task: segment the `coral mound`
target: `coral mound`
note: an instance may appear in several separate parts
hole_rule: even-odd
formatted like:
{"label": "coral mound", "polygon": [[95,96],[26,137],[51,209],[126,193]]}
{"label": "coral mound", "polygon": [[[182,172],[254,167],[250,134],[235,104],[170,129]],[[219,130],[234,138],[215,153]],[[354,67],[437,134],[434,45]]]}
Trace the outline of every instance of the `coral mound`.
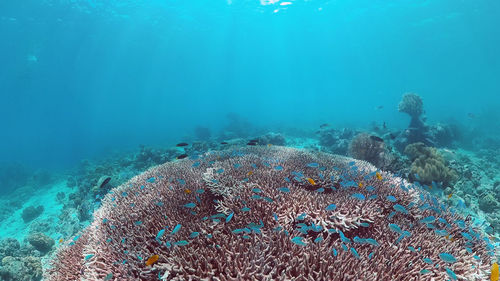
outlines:
{"label": "coral mound", "polygon": [[368,162],[322,153],[314,153],[282,147],[266,146],[204,154],[200,159],[186,159],[157,166],[114,189],[103,200],[101,208],[96,211],[93,223],[76,238],[60,250],[45,277],[49,280],[288,280],[444,280],[454,273],[458,280],[484,280],[491,263],[490,248],[480,231],[469,226],[467,221],[453,213],[423,190],[387,173],[380,172]]}

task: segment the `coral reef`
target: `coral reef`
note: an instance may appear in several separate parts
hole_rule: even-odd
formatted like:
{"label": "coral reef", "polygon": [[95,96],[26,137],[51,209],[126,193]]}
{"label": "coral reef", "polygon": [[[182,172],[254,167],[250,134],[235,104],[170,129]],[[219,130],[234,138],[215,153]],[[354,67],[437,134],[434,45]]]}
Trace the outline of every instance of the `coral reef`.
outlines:
{"label": "coral reef", "polygon": [[28,206],[23,210],[22,215],[21,215],[25,223],[29,222],[36,218],[44,211],[44,207],[42,206],[38,206],[36,207],[32,206]]}
{"label": "coral reef", "polygon": [[446,162],[435,148],[425,146],[423,143],[416,143],[408,145],[403,152],[409,157],[412,162],[411,167],[410,179],[418,181],[424,184],[441,183],[448,185],[455,182],[458,178],[456,172],[448,167],[447,166]]}
{"label": "coral reef", "polygon": [[381,138],[364,133],[360,133],[350,142],[349,149],[350,155],[356,159],[368,161],[374,165],[379,168],[385,168],[389,166],[395,160],[393,155],[389,153],[384,142]]}
{"label": "coral reef", "polygon": [[270,132],[257,138],[259,144],[264,145],[270,144],[275,145],[279,145],[283,146],[286,145],[286,139],[282,134]]}
{"label": "coral reef", "polygon": [[[61,248],[45,276],[48,281],[71,280],[156,280],[252,280],[444,280],[453,274],[460,280],[485,280],[492,261],[488,239],[466,219],[450,211],[424,190],[388,173],[376,172],[377,168],[366,162],[322,153],[314,153],[276,146],[258,146],[206,154],[197,160],[186,159],[168,163],[152,168],[111,191],[102,201],[102,206],[95,212],[92,224],[78,236]],[[443,231],[454,238],[453,242],[446,238]]]}
{"label": "coral reef", "polygon": [[0,260],[7,256],[16,256],[18,251],[20,250],[20,244],[18,240],[13,238],[7,238],[0,241]]}
{"label": "coral reef", "polygon": [[413,119],[419,119],[423,112],[423,104],[422,100],[420,96],[414,93],[405,93],[402,98],[402,99],[398,105],[398,111],[406,113]]}
{"label": "coral reef", "polygon": [[27,239],[30,244],[37,250],[42,253],[46,253],[50,251],[54,245],[55,243],[54,239],[44,234],[39,232],[35,232],[30,234]]}
{"label": "coral reef", "polygon": [[431,139],[428,134],[428,127],[421,116],[423,113],[423,103],[421,98],[419,95],[412,93],[407,93],[403,95],[403,96],[401,101],[398,106],[398,111],[406,113],[411,117],[410,123],[407,129],[402,132],[398,137],[395,142],[395,146],[400,150],[404,149],[406,145],[418,142],[422,142],[428,145],[436,145]]}
{"label": "coral reef", "polygon": [[350,129],[346,128],[338,130],[331,128],[325,128],[327,129],[322,129],[317,132],[319,137],[319,143],[322,147],[326,149],[327,152],[333,153],[341,155],[347,155],[349,148],[349,143],[356,133],[356,132]]}
{"label": "coral reef", "polygon": [[0,269],[0,280],[9,281],[38,281],[42,279],[42,264],[39,258],[31,256],[21,257],[14,257],[8,256],[1,259],[2,266]]}

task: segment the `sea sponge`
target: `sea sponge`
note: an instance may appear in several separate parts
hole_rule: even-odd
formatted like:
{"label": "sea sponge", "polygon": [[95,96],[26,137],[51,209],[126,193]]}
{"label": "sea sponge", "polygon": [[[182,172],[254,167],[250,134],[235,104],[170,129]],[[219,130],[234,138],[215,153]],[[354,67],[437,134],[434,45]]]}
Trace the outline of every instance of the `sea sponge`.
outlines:
{"label": "sea sponge", "polygon": [[386,167],[393,162],[394,158],[387,150],[384,142],[381,138],[364,133],[361,133],[354,137],[349,146],[350,155],[356,159],[368,161],[377,167],[382,168]]}
{"label": "sea sponge", "polygon": [[[78,236],[65,244],[57,254],[45,276],[48,281],[77,280],[336,280],[445,280],[448,275],[446,268],[455,272],[460,280],[484,280],[492,260],[482,232],[457,214],[448,211],[446,207],[424,190],[388,173],[377,171],[376,167],[364,161],[322,153],[315,153],[278,146],[256,146],[204,154],[198,159],[184,159],[154,167],[113,190],[104,197],[91,225]],[[455,240],[451,242],[420,221],[425,219],[440,229],[446,229]],[[468,240],[461,234],[463,226],[478,235]],[[439,256],[444,253],[449,260],[452,255],[456,261],[450,265]],[[432,260],[432,265],[425,262],[426,257]]]}
{"label": "sea sponge", "polygon": [[428,147],[424,144],[419,142],[420,143],[414,143],[406,146],[404,153],[409,157],[412,162],[410,170],[410,177],[412,180],[416,180],[424,184],[430,184],[433,182],[441,182],[446,185],[456,182],[458,176],[454,170],[447,167],[446,162],[436,149],[432,147]]}
{"label": "sea sponge", "polygon": [[418,118],[423,112],[423,102],[420,96],[414,93],[405,93],[403,96],[401,101],[398,106],[398,110],[405,113],[409,114],[412,118]]}

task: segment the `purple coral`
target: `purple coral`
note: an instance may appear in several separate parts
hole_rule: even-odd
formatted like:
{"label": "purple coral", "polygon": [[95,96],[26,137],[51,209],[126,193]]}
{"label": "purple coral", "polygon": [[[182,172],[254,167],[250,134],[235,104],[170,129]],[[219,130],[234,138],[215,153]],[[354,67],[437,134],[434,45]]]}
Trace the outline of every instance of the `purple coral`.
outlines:
{"label": "purple coral", "polygon": [[[369,163],[344,157],[274,146],[244,148],[240,150],[210,153],[197,160],[183,160],[155,167],[115,189],[105,197],[92,223],[78,238],[61,249],[46,276],[48,280],[158,280],[284,280],[445,280],[448,275],[446,268],[455,273],[459,280],[484,280],[491,261],[485,242],[477,230],[472,228],[421,189],[387,173],[379,172]],[[438,229],[445,230],[454,238],[453,243],[429,227],[430,222]],[[439,258],[442,253],[452,255],[457,261],[451,264]],[[151,266],[145,266],[145,260],[154,255],[159,255],[159,260]],[[469,239],[459,233],[472,230],[477,235]]]}

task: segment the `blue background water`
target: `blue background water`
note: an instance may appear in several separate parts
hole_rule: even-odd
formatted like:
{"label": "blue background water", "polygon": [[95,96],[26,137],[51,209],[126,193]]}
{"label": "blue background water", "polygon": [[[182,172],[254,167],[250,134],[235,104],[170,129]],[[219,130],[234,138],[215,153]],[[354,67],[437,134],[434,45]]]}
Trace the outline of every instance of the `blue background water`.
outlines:
{"label": "blue background water", "polygon": [[[263,5],[258,1],[128,1],[24,1],[0,1],[0,117],[1,123],[0,154],[3,161],[17,161],[33,167],[64,167],[109,150],[136,146],[141,143],[152,145],[179,141],[192,134],[197,125],[207,126],[215,133],[226,125],[228,113],[233,112],[255,125],[278,131],[295,126],[313,130],[323,122],[346,126],[365,126],[373,121],[385,121],[392,127],[405,127],[408,121],[407,116],[396,111],[402,92],[413,91],[422,95],[429,121],[454,120],[469,126],[482,126],[484,134],[498,132],[500,117],[494,111],[499,108],[500,46],[500,2],[487,0],[395,1],[296,1],[290,6]],[[475,114],[476,118],[468,118],[468,112]],[[385,106],[381,111],[374,108],[380,105]]]}

